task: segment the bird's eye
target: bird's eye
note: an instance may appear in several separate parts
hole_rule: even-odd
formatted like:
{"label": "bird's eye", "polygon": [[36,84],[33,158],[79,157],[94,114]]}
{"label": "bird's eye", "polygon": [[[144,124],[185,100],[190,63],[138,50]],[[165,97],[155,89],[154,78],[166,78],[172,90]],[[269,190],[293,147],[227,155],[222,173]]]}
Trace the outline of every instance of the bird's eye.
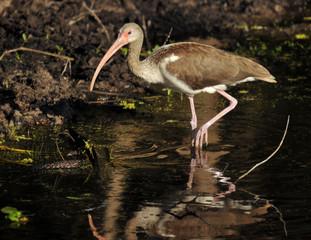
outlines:
{"label": "bird's eye", "polygon": [[128,35],[130,35],[132,32],[133,31],[128,31]]}

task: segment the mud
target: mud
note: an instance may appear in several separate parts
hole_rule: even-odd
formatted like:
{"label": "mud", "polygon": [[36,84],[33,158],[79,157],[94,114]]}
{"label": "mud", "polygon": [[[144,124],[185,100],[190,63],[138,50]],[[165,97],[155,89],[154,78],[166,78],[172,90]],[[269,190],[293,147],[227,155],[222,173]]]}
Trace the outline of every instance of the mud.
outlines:
{"label": "mud", "polygon": [[[156,44],[163,44],[171,28],[173,29],[170,39],[177,41],[188,40],[189,36],[203,39],[208,36],[212,36],[219,40],[230,39],[231,43],[246,33],[240,26],[273,26],[277,25],[290,29],[284,34],[294,34],[297,28],[307,28],[308,25],[293,27],[294,23],[303,17],[303,13],[309,8],[309,1],[273,0],[257,0],[253,1],[243,0],[214,1],[210,0],[200,1],[186,0],[162,1],[158,0],[152,1],[116,1],[108,0],[84,1],[88,8],[93,9],[104,25],[104,29],[80,0],[49,1],[37,0],[32,1],[20,0],[2,0],[0,8],[0,48],[1,54],[6,50],[11,50],[22,46],[29,48],[62,55],[74,58],[70,63],[62,58],[34,52],[19,51],[10,53],[4,56],[0,63],[0,138],[9,133],[11,129],[28,124],[61,124],[73,117],[76,109],[82,104],[88,104],[88,87],[91,77],[98,62],[115,38],[119,28],[126,22],[136,22],[146,28],[147,40],[143,48],[150,49]],[[148,86],[130,73],[127,67],[124,55],[118,54],[114,59],[113,64],[108,65],[101,75],[96,87],[107,92],[119,92],[127,94],[143,93],[151,90]],[[268,29],[265,34],[271,34]]]}

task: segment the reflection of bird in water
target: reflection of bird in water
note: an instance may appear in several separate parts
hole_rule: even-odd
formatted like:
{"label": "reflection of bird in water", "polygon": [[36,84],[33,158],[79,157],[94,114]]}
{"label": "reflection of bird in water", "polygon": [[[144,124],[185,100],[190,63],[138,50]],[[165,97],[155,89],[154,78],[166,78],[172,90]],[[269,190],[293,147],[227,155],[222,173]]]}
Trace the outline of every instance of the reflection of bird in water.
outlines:
{"label": "reflection of bird in water", "polygon": [[226,190],[222,192],[218,192],[217,190],[213,193],[216,195],[215,200],[217,200],[233,192],[235,192],[236,188],[235,189],[235,184],[229,181],[231,177],[226,177],[223,175],[223,171],[219,171],[219,170],[211,166],[209,166],[208,161],[208,152],[200,150],[196,150],[195,155],[191,160],[190,169],[189,180],[187,184],[188,188],[192,190],[193,179],[196,168],[197,167],[201,167],[204,171],[205,173],[210,172],[213,178],[209,180],[210,181],[204,184],[207,184],[211,185],[213,184],[213,179],[217,179],[217,182],[220,182],[227,185],[228,186],[227,190]]}
{"label": "reflection of bird in water", "polygon": [[[207,131],[210,126],[236,106],[237,100],[224,91],[229,86],[233,86],[239,83],[250,81],[259,80],[275,83],[274,77],[262,66],[244,57],[220,50],[210,46],[191,42],[185,42],[165,45],[155,50],[149,57],[140,62],[140,54],[143,42],[143,33],[141,28],[135,23],[128,23],[121,28],[117,39],[107,52],[99,64],[93,76],[90,89],[92,91],[95,81],[101,69],[112,55],[113,55],[124,45],[129,44],[128,64],[132,72],[146,81],[150,83],[160,83],[167,87],[185,94],[189,97],[192,116],[191,122],[192,132],[192,141],[197,148],[202,148],[203,142],[208,143],[207,136]],[[195,137],[195,133],[197,126],[197,118],[194,105],[193,96],[201,92],[213,93],[217,92],[226,98],[230,101],[230,105],[206,123],[200,127]]]}
{"label": "reflection of bird in water", "polygon": [[[229,237],[240,236],[236,230],[248,225],[263,221],[262,215],[267,214],[268,204],[257,203],[252,196],[248,197],[243,196],[243,200],[231,198],[229,194],[235,191],[235,185],[229,181],[229,178],[224,177],[222,173],[215,168],[211,167],[219,155],[223,155],[225,152],[213,152],[208,160],[208,153],[197,150],[197,159],[192,159],[191,170],[188,184],[189,188],[182,191],[180,189],[175,191],[171,188],[167,191],[161,194],[160,199],[154,199],[146,201],[126,224],[127,227],[126,232],[127,239],[137,239],[137,229],[139,229],[140,233],[145,234],[149,237],[160,238],[189,239],[214,238],[220,236],[227,236]],[[227,190],[219,192],[218,182],[222,182],[227,186]],[[187,154],[185,149],[179,151]],[[245,238],[249,238],[246,232]]]}

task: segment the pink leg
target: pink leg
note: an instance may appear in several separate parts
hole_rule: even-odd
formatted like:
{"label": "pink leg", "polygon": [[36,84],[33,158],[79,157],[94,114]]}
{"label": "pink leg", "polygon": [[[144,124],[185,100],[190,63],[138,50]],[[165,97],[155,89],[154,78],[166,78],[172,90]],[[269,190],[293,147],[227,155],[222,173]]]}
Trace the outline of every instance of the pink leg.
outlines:
{"label": "pink leg", "polygon": [[230,95],[226,93],[227,92],[221,90],[217,90],[217,92],[226,98],[230,101],[230,105],[219,113],[213,118],[209,121],[203,125],[202,125],[197,134],[195,144],[196,148],[198,148],[202,149],[203,143],[203,139],[205,135],[205,141],[207,146],[208,142],[208,138],[207,140],[208,133],[207,131],[210,126],[222,117],[233,109],[234,109],[238,102],[237,100]]}
{"label": "pink leg", "polygon": [[197,118],[195,110],[194,102],[192,97],[189,97],[190,106],[192,117],[190,122],[192,130],[191,133],[191,142],[192,146],[194,146],[197,124]]}

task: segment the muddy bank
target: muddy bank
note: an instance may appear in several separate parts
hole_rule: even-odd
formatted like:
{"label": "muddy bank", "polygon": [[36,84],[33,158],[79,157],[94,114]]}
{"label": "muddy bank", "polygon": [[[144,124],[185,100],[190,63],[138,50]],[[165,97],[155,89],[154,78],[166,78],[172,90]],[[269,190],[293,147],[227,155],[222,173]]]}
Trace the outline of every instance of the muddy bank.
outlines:
{"label": "muddy bank", "polygon": [[[291,28],[292,24],[300,21],[308,7],[308,1],[273,0],[267,1],[262,0],[250,1],[215,1],[209,0],[197,2],[192,0],[182,1],[113,1],[109,0],[85,1],[86,7],[81,0],[49,1],[25,1],[4,0],[0,7],[0,48],[1,52],[23,46],[29,48],[70,57],[75,60],[69,62],[59,57],[34,52],[18,51],[5,55],[0,62],[0,136],[9,133],[11,129],[24,124],[60,124],[74,116],[75,108],[80,104],[87,104],[88,96],[88,86],[90,79],[99,60],[115,38],[118,29],[126,22],[136,22],[146,27],[147,39],[144,49],[150,49],[156,44],[162,44],[171,28],[173,28],[171,39],[176,41],[187,40],[190,36],[204,38],[211,35],[219,39],[233,36],[237,38],[244,34],[244,30],[240,26],[264,25],[269,26],[277,25]],[[149,90],[148,86],[130,73],[126,64],[125,57],[120,53],[101,75],[96,87],[108,92],[121,92],[127,94],[143,93]],[[91,8],[103,23],[104,29],[91,13]],[[295,33],[294,29],[285,34]]]}

